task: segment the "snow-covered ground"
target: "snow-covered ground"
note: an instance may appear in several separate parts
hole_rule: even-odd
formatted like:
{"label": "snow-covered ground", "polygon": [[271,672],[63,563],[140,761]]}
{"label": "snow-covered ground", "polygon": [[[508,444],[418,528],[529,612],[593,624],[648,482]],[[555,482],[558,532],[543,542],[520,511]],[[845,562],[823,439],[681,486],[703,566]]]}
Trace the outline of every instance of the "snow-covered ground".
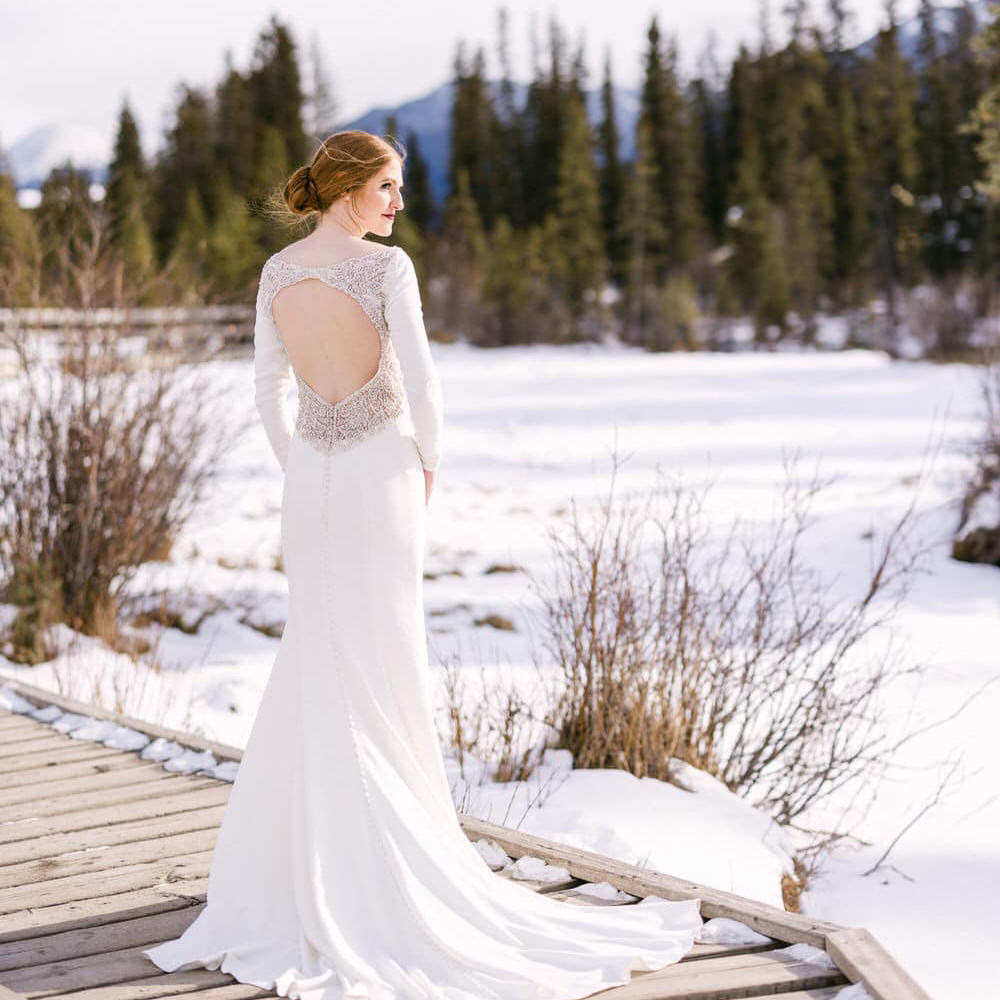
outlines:
{"label": "snow-covered ground", "polygon": [[[433,345],[447,403],[445,452],[430,503],[425,593],[432,664],[460,661],[473,697],[481,666],[522,682],[533,675],[530,647],[533,603],[525,572],[484,572],[497,562],[541,571],[547,558],[546,526],[563,521],[571,497],[582,503],[606,496],[614,447],[629,457],[618,473],[619,491],[652,486],[657,468],[710,479],[712,516],[768,519],[784,476],[781,457],[797,452],[835,482],[816,499],[806,552],[837,596],[856,599],[870,565],[869,531],[884,534],[913,497],[921,470],[927,476],[917,495],[917,540],[934,548],[896,620],[912,659],[929,665],[926,674],[888,712],[898,731],[945,717],[1000,671],[1000,569],[952,562],[948,555],[969,440],[977,434],[980,399],[976,373],[968,367],[891,361],[879,352],[653,355],[627,348],[590,345],[479,350],[462,344]],[[1000,930],[1000,766],[993,726],[1000,708],[1000,682],[987,688],[960,714],[907,745],[894,781],[882,785],[851,831],[869,846],[840,848],[801,899],[805,913],[870,929],[937,1000],[978,1000],[992,995],[990,962]],[[132,661],[60,629],[61,655],[32,670],[0,659],[0,672],[92,702],[96,691],[110,708],[243,746],[272,662],[287,604],[285,577],[276,569],[282,477],[258,423],[226,457],[209,499],[177,544],[172,562],[145,566],[132,590],[162,592],[195,631],[154,631],[159,671],[138,669]],[[681,775],[693,791],[613,770],[573,770],[567,752],[551,751],[530,781],[517,785],[488,782],[476,760],[447,761],[456,800],[465,812],[781,905],[780,878],[798,841],[709,776],[687,767]],[[253,419],[250,358],[215,364],[231,419]],[[508,617],[513,631],[474,623],[490,613]],[[902,832],[884,865],[865,873]]]}

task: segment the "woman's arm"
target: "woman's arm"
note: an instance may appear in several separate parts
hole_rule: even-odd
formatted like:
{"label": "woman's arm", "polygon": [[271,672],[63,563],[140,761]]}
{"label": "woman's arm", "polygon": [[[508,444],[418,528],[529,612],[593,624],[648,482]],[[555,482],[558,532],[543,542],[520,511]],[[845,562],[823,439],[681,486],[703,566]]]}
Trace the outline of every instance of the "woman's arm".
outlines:
{"label": "woman's arm", "polygon": [[291,366],[277,330],[265,302],[264,290],[266,283],[266,275],[262,275],[257,297],[254,342],[255,403],[272,449],[282,469],[286,466],[288,451],[294,428],[294,421],[287,400],[287,393],[291,380]]}
{"label": "woman's arm", "polygon": [[415,430],[415,439],[423,468],[428,471],[436,470],[440,461],[443,424],[443,406],[441,386],[432,358],[424,321],[417,277],[411,258],[402,248],[398,248],[388,276],[392,281],[386,292],[385,316],[391,339],[403,373],[405,389]]}

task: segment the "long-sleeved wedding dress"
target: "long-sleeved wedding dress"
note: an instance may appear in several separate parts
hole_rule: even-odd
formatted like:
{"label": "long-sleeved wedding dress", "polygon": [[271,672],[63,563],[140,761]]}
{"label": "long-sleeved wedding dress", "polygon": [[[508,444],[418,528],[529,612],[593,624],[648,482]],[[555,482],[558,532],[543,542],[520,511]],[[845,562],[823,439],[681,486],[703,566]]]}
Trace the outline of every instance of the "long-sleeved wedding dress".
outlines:
{"label": "long-sleeved wedding dress", "polygon": [[[280,539],[289,588],[289,616],[221,823],[210,869],[206,907],[180,937],[142,952],[165,971],[206,967],[301,1000],[572,1000],[629,980],[632,969],[654,969],[676,962],[687,953],[701,924],[699,900],[673,901],[651,896],[632,906],[586,907],[559,902],[495,875],[459,825],[434,725],[422,596],[425,507],[424,468],[437,468],[441,450],[442,398],[424,326],[416,274],[410,257],[399,247],[386,247],[322,267],[306,267],[274,255],[263,268],[257,301],[255,344],[256,401],[272,449],[285,472]],[[310,276],[346,293],[361,305],[378,334],[382,350],[375,376],[336,405],[319,396],[291,367],[270,307],[279,289]],[[293,372],[300,390],[294,422],[284,398]]]}

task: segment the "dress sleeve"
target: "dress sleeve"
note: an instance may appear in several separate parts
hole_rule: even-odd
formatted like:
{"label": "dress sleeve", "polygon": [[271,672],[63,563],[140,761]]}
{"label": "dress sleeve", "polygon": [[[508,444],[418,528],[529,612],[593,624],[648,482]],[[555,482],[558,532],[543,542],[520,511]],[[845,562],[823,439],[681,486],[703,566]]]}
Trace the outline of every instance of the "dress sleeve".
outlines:
{"label": "dress sleeve", "polygon": [[255,403],[271,447],[282,469],[286,466],[288,451],[294,428],[294,422],[287,399],[287,393],[291,380],[291,366],[266,302],[267,274],[262,273],[257,296],[254,336]]}
{"label": "dress sleeve", "polygon": [[437,468],[440,460],[443,419],[443,408],[441,384],[433,362],[424,322],[418,282],[413,262],[406,252],[398,247],[394,262],[389,271],[390,284],[386,290],[385,315],[391,339],[403,373],[404,385],[415,430],[415,439],[423,468],[429,471]]}

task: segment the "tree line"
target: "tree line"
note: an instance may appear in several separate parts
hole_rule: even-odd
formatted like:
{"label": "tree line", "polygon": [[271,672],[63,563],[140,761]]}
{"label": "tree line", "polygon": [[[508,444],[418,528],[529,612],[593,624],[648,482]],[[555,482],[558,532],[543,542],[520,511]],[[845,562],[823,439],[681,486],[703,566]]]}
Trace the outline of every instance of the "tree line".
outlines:
{"label": "tree line", "polygon": [[[851,15],[844,0],[828,0],[823,24],[810,22],[805,0],[784,7],[787,42],[776,46],[766,12],[755,48],[743,44],[725,69],[708,42],[692,79],[682,79],[677,43],[651,18],[646,32],[632,157],[625,159],[610,57],[605,55],[599,87],[591,88],[581,42],[571,51],[557,22],[550,18],[545,44],[532,37],[532,74],[523,89],[511,77],[507,11],[498,11],[497,73],[488,74],[482,46],[470,55],[460,43],[453,63],[447,197],[436,204],[417,133],[397,136],[407,150],[405,204],[393,237],[419,261],[429,327],[435,335],[495,344],[593,339],[613,330],[626,341],[664,350],[721,343],[736,319],[749,320],[754,341],[813,340],[822,313],[859,311],[892,335],[914,290],[933,288],[942,306],[936,352],[959,353],[976,318],[988,313],[998,255],[996,157],[998,19],[978,33],[974,5],[966,0],[942,20],[942,7],[920,0],[915,52],[903,52],[895,0],[886,0],[882,27],[865,47],[847,45]],[[128,289],[138,305],[250,301],[262,258],[294,237],[266,212],[266,198],[337,124],[321,58],[314,49],[310,75],[289,29],[274,15],[259,35],[247,70],[237,69],[229,56],[213,93],[182,84],[163,147],[151,163],[143,155],[137,123],[127,104],[122,108],[104,198],[95,206],[87,174],[67,165],[49,173],[36,209],[18,209],[10,174],[0,174],[0,305],[41,305],[67,259],[93,251],[92,217],[96,210],[107,232],[108,273],[94,300]],[[397,121],[390,115],[384,131],[396,137]]]}

